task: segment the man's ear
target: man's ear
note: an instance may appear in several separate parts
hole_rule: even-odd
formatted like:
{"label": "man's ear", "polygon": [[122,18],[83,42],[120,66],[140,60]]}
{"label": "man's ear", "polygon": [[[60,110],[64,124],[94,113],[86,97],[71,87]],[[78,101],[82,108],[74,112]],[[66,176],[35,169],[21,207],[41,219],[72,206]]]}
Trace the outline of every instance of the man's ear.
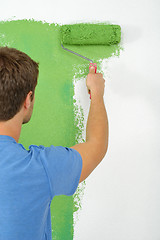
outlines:
{"label": "man's ear", "polygon": [[24,102],[24,108],[27,109],[30,107],[31,103],[31,97],[33,93],[31,90],[27,95],[27,96]]}

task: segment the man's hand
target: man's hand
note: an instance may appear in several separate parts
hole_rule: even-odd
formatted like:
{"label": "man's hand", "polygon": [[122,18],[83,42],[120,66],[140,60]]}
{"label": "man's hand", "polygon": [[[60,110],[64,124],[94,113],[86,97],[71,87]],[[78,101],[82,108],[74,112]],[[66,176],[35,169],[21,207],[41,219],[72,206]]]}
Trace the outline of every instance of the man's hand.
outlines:
{"label": "man's hand", "polygon": [[98,96],[103,97],[104,93],[105,81],[103,77],[103,74],[99,73],[95,73],[95,68],[93,67],[91,67],[89,71],[89,73],[86,79],[86,85],[88,89],[88,93],[92,92],[91,93],[91,97],[93,95],[94,97],[94,95]]}

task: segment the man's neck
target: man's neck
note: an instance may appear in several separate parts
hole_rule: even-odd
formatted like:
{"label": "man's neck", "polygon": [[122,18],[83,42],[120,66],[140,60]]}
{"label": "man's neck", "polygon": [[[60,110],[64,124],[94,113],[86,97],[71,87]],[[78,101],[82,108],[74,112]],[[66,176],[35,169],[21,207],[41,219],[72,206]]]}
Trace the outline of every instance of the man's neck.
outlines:
{"label": "man's neck", "polygon": [[19,116],[16,115],[15,117],[10,120],[6,121],[0,122],[0,135],[6,135],[12,137],[16,140],[17,143],[18,141],[20,136],[22,124],[22,120],[21,122]]}

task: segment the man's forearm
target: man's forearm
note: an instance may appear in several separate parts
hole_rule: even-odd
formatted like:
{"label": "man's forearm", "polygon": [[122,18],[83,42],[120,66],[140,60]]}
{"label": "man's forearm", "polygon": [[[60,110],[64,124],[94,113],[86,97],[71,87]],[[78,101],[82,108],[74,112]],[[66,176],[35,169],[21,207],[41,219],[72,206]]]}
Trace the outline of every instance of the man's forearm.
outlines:
{"label": "man's forearm", "polygon": [[102,96],[91,95],[91,102],[90,107],[87,124],[86,131],[86,142],[89,141],[96,141],[98,146],[100,147],[102,151],[102,155],[105,155],[106,152],[108,147],[108,119],[106,110],[103,98]]}

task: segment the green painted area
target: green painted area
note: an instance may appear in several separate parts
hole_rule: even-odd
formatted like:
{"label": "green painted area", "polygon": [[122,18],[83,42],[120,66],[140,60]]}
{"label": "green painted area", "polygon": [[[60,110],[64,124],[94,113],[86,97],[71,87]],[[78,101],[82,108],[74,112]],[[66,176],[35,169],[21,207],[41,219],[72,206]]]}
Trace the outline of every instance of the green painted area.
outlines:
{"label": "green painted area", "polygon": [[[74,93],[73,78],[76,73],[76,77],[82,77],[88,75],[88,62],[62,49],[60,43],[61,42],[60,35],[61,25],[38,22],[31,20],[20,20],[16,21],[12,21],[0,22],[0,45],[3,46],[13,47],[23,51],[40,64],[40,71],[38,83],[36,90],[35,106],[31,120],[28,124],[23,126],[20,141],[27,149],[30,144],[49,146],[52,144],[56,146],[65,146],[69,147],[76,144],[76,135],[81,136],[82,129],[77,128],[77,121],[83,122],[83,117],[79,120],[75,117],[76,113],[76,108],[74,108],[74,104],[73,97]],[[51,205],[52,231],[53,239],[60,240],[68,240],[73,239],[73,213],[78,210],[79,204],[75,201],[74,197],[60,196],[54,198]],[[114,54],[119,55],[120,49],[120,45],[108,46],[79,46],[67,45],[65,46],[89,58],[98,63],[98,71],[100,64],[97,60],[110,57]]]}

